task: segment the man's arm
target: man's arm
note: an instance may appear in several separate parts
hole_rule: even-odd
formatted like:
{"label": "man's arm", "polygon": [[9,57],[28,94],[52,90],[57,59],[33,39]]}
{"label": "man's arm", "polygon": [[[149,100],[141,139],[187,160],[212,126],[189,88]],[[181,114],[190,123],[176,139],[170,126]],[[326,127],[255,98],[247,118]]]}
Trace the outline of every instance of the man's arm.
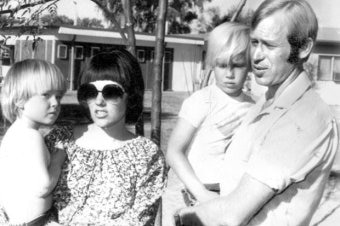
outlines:
{"label": "man's arm", "polygon": [[245,173],[236,189],[227,196],[223,197],[220,197],[197,206],[181,209],[178,214],[180,215],[182,225],[189,226],[196,226],[205,225],[213,226],[218,225],[233,226],[246,225],[259,210],[273,197],[274,191],[266,185],[246,174]]}

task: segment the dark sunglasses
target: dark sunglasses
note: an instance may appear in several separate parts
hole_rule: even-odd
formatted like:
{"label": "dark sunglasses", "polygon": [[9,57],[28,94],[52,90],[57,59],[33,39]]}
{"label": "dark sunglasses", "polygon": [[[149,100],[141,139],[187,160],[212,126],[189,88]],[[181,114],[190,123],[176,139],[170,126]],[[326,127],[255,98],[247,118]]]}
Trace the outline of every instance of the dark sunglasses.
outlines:
{"label": "dark sunglasses", "polygon": [[122,98],[125,92],[122,86],[121,86],[117,84],[111,84],[105,85],[101,91],[97,90],[97,89],[94,84],[87,83],[86,84],[82,84],[79,88],[77,92],[77,97],[79,102],[85,102],[91,99],[93,99],[97,98],[99,92],[100,93],[101,92],[104,99],[107,100],[117,100],[118,98]]}

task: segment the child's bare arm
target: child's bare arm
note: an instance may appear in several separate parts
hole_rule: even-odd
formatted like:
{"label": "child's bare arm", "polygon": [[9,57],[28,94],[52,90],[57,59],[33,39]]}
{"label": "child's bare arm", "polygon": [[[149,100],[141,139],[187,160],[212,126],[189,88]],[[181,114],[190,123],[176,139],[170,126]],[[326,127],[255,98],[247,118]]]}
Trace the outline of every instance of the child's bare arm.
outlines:
{"label": "child's bare arm", "polygon": [[64,150],[59,150],[54,152],[50,155],[44,142],[44,140],[40,133],[36,131],[30,131],[29,141],[26,138],[26,149],[29,154],[27,161],[27,173],[32,175],[27,175],[28,190],[32,192],[39,197],[44,197],[50,194],[56,185],[61,171],[62,164],[65,159],[66,155]]}
{"label": "child's bare arm", "polygon": [[186,155],[186,151],[192,140],[196,132],[196,128],[189,123],[185,119],[179,118],[177,123],[170,137],[166,154],[166,158],[169,164],[173,169],[185,185],[195,197],[198,201],[202,202],[217,197],[216,193],[208,191],[196,175]]}

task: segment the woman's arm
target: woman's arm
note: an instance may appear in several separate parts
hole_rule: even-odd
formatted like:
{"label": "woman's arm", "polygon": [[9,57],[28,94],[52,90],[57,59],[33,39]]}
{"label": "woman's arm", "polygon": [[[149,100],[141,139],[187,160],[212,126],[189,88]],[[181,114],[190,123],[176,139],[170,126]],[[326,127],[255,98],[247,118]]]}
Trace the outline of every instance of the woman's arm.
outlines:
{"label": "woman's arm", "polygon": [[218,196],[216,193],[208,191],[201,182],[195,174],[193,169],[186,156],[186,152],[196,132],[196,128],[184,119],[183,118],[179,118],[169,140],[166,154],[166,158],[168,163],[173,169],[178,176],[189,190],[195,197],[199,202],[207,201]]}

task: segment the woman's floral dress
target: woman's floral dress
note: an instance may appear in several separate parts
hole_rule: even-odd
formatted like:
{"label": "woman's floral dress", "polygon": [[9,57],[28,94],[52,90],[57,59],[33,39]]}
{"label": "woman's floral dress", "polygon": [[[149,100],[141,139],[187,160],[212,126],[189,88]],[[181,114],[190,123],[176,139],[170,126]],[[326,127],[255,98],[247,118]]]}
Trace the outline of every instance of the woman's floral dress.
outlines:
{"label": "woman's floral dress", "polygon": [[92,150],[79,147],[75,142],[73,135],[73,128],[69,126],[67,127],[57,127],[46,136],[46,144],[52,150],[56,145],[61,143],[66,149],[68,157],[63,166],[61,175],[54,192],[54,204],[58,211],[59,223],[65,225],[115,225],[119,226],[130,225],[153,225],[158,207],[159,202],[165,182],[165,161],[162,153],[152,141],[146,138],[140,136],[126,142],[123,146],[116,149],[108,150]]}

